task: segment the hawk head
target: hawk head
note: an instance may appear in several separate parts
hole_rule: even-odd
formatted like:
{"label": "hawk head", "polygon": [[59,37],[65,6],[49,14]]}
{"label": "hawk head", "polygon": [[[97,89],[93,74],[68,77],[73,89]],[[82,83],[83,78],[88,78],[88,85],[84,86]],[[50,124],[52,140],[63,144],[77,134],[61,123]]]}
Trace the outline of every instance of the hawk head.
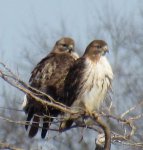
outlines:
{"label": "hawk head", "polygon": [[105,55],[107,51],[108,52],[109,52],[107,43],[105,41],[101,40],[95,40],[91,42],[87,47],[85,51],[84,56],[85,56],[92,60],[93,61],[97,61],[101,58],[100,57]]}
{"label": "hawk head", "polygon": [[53,50],[54,53],[66,53],[64,52],[70,53],[74,51],[74,43],[73,39],[72,39],[68,37],[63,37],[65,38],[62,38],[56,42],[56,43]]}

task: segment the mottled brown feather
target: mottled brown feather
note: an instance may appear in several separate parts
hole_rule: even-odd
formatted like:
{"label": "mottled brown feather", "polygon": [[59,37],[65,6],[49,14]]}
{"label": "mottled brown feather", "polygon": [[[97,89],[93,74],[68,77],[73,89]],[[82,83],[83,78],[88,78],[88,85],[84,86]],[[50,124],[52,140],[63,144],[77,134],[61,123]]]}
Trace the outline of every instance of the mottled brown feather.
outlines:
{"label": "mottled brown feather", "polygon": [[67,106],[71,106],[79,93],[80,89],[79,90],[79,85],[81,82],[81,78],[84,73],[83,70],[84,72],[85,64],[84,65],[85,58],[83,57],[79,59],[78,59],[70,69],[65,81],[64,92],[65,92],[64,94],[64,98],[65,102],[64,102]]}
{"label": "mottled brown feather", "polygon": [[[31,76],[29,82],[31,86],[49,95],[54,99],[58,101],[58,102],[65,103],[65,101],[63,101],[64,89],[64,84],[65,78],[69,70],[69,69],[73,64],[75,60],[75,56],[72,55],[73,51],[71,48],[74,48],[74,44],[72,39],[68,38],[62,38],[61,40],[57,41],[55,46],[54,48],[49,55],[40,61],[34,69],[31,74]],[[45,115],[53,117],[55,117],[61,112],[58,110],[54,109],[50,107],[46,108],[35,101],[33,99],[31,96],[27,95],[28,104],[27,104],[25,112],[28,113],[27,121],[30,121],[34,115],[34,122],[36,119],[37,123],[38,124],[33,123],[30,130],[29,135],[31,137],[35,136],[38,131],[38,126],[40,121],[37,117],[35,118],[34,114],[37,114],[41,116]],[[45,118],[43,120],[43,127],[41,135],[43,139],[45,137],[50,124],[46,122],[52,122],[53,119],[49,119]],[[63,49],[61,44],[65,44],[64,43],[70,48],[68,50],[64,50],[66,49],[65,45]],[[28,125],[26,125],[26,130],[28,127]],[[46,98],[44,97],[40,97],[44,99]]]}

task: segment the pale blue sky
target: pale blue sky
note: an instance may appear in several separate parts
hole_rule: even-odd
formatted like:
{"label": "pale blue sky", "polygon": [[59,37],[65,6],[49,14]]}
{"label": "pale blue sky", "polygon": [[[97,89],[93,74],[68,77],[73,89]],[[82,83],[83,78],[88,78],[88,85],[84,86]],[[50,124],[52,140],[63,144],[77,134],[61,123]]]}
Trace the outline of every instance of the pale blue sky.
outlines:
{"label": "pale blue sky", "polygon": [[[92,21],[95,21],[96,17],[91,15],[96,13],[101,12],[107,9],[112,12],[120,15],[124,13],[132,16],[137,14],[138,8],[140,4],[138,0],[119,0],[121,1],[111,0],[104,0],[99,1],[97,0],[58,0],[0,0],[0,49],[4,49],[5,53],[4,58],[5,61],[11,64],[9,61],[15,60],[16,56],[21,53],[21,45],[24,45],[25,41],[23,40],[22,36],[24,32],[30,33],[35,25],[35,24],[44,28],[44,30],[57,32],[60,31],[60,25],[61,17],[66,24],[66,33],[73,38],[80,43],[82,48],[83,48],[89,43],[92,38],[87,40],[87,33],[88,35],[87,27],[87,23],[92,25]],[[56,41],[55,37],[50,35],[52,44]],[[95,30],[92,27],[91,30]]]}
{"label": "pale blue sky", "polygon": [[[31,34],[35,32],[35,27],[37,26],[47,33],[49,38],[48,41],[51,47],[59,37],[54,34],[60,32],[61,28],[61,19],[65,22],[66,28],[66,35],[61,36],[70,36],[74,38],[78,47],[84,50],[88,43],[96,37],[105,39],[109,44],[110,48],[110,42],[107,36],[101,35],[103,34],[98,35],[90,34],[95,32],[100,25],[98,20],[96,21],[99,12],[102,16],[109,11],[110,15],[114,14],[117,18],[120,16],[126,16],[130,19],[134,18],[135,23],[140,23],[139,14],[139,10],[143,5],[140,0],[0,0],[0,61],[2,61],[6,64],[11,68],[16,64],[18,67],[21,62],[21,58],[23,57],[22,52],[22,47],[26,45],[27,47],[27,42],[23,36],[26,34]],[[121,86],[123,89],[122,84],[117,82],[118,88],[114,89],[116,94],[121,91],[122,93]],[[26,69],[26,74],[22,75],[28,79],[30,75],[30,70],[29,73]],[[8,84],[4,84],[9,88],[12,96],[12,88]],[[3,106],[2,101],[3,99],[0,97],[1,106]],[[2,84],[0,79],[0,89]],[[111,58],[113,52],[111,50]],[[36,59],[38,63],[40,59]],[[15,90],[14,95],[16,92],[21,93]],[[22,103],[22,98],[17,102],[21,101]],[[36,56],[34,55],[31,53],[34,58]],[[119,93],[118,95],[123,96]],[[19,72],[22,74],[22,71]],[[121,99],[115,95],[119,99]],[[127,97],[124,98],[127,99]]]}

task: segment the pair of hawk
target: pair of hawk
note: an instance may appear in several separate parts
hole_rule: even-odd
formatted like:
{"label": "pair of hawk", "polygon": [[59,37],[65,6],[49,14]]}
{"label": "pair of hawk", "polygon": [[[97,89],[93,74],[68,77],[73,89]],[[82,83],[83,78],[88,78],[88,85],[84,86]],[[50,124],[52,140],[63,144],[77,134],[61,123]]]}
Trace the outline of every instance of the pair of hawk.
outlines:
{"label": "pair of hawk", "polygon": [[[65,37],[57,41],[52,51],[43,59],[39,62],[32,72],[29,82],[30,86],[38,90],[51,96],[55,100],[68,106],[75,107],[79,109],[84,109],[86,112],[91,113],[94,111],[98,110],[101,104],[105,97],[107,92],[111,85],[111,81],[113,77],[112,69],[105,56],[106,52],[108,52],[108,47],[106,42],[102,40],[95,40],[90,43],[87,47],[82,57],[78,57],[77,53],[74,52],[74,42],[71,38]],[[29,131],[29,137],[33,137],[37,134],[39,126],[40,120],[41,118],[43,125],[41,135],[42,138],[45,138],[46,134],[51,122],[53,121],[53,118],[58,116],[61,112],[58,110],[49,106],[46,110],[43,105],[41,105],[32,99],[34,98],[27,94],[24,99],[23,106],[24,109],[27,114],[27,122],[31,122],[31,126],[26,125],[26,129],[30,128]],[[72,125],[73,121],[68,119],[64,124],[65,127]]]}

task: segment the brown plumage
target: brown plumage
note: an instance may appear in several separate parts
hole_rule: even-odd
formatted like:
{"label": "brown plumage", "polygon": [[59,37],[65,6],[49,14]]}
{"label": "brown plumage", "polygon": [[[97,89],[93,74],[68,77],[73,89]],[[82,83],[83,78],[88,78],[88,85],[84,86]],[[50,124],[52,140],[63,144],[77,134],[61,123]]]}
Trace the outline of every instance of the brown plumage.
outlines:
{"label": "brown plumage", "polygon": [[[90,114],[94,111],[98,111],[99,108],[101,104],[105,97],[108,90],[111,86],[111,81],[113,77],[112,69],[105,56],[105,53],[108,52],[108,47],[105,41],[101,40],[93,40],[87,47],[83,56],[77,60],[71,68],[66,78],[64,92],[65,90],[65,101],[66,105],[70,106],[74,109],[78,111],[82,109],[83,110]],[[74,121],[69,119],[69,120],[61,124],[61,128],[67,128],[71,126],[73,122]],[[70,116],[67,117],[70,118]]]}
{"label": "brown plumage", "polygon": [[[29,84],[33,87],[49,95],[54,99],[60,102],[65,103],[61,100],[63,100],[63,96],[64,84],[65,78],[68,72],[70,67],[72,66],[74,62],[78,57],[78,56],[74,51],[74,41],[70,38],[63,38],[56,42],[56,43],[53,49],[50,54],[39,62],[32,72],[32,74],[29,81]],[[43,105],[41,105],[35,101],[33,101],[32,97],[28,95],[26,95],[25,102],[24,100],[23,107],[25,111],[28,115],[27,117],[27,121],[31,121],[32,125],[29,131],[29,137],[33,137],[37,134],[40,121],[40,118],[37,116],[43,116],[43,126],[41,136],[43,138],[45,138],[48,129],[50,125],[53,120],[53,118],[49,118],[45,116],[56,117],[60,112],[60,111],[50,107],[49,106],[46,110]],[[28,125],[26,125],[26,129],[28,129]]]}

